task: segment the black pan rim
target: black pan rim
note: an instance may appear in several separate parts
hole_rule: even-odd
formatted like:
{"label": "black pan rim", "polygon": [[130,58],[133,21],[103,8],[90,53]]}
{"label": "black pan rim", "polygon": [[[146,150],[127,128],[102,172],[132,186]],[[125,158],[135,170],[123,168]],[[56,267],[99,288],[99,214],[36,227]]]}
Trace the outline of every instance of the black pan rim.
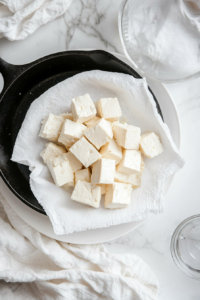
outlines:
{"label": "black pan rim", "polygon": [[[112,54],[104,50],[88,50],[90,51],[84,50],[68,50],[70,51],[57,52],[40,58],[30,63],[25,64],[21,65],[16,65],[8,64],[18,68],[23,68],[24,70],[19,71],[19,75],[17,75],[15,79],[7,86],[5,90],[3,88],[3,90],[0,94],[0,102],[1,102],[4,96],[4,95],[12,85],[20,76],[33,67],[44,61],[51,60],[49,59],[55,58],[61,56],[70,55],[74,54],[74,55],[78,54],[79,55],[88,55],[88,56],[92,54],[104,54],[111,58],[117,62],[122,65],[126,68],[133,73],[135,73],[136,77],[134,78],[142,79],[142,78],[135,70],[125,63]],[[156,102],[158,104],[157,99]]]}
{"label": "black pan rim", "polygon": [[9,189],[18,199],[31,208],[40,213],[46,216],[47,216],[47,215],[44,210],[42,210],[33,205],[25,199],[19,194],[16,191],[9,183],[9,182],[6,178],[1,170],[0,171],[0,175],[2,179]]}

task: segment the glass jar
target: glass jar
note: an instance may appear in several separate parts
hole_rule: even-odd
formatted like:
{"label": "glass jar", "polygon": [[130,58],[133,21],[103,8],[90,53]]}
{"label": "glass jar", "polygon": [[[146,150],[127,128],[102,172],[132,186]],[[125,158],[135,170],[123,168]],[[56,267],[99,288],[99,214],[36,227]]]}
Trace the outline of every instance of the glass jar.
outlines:
{"label": "glass jar", "polygon": [[165,0],[159,1],[147,0],[149,1],[129,0],[124,0],[120,7],[118,17],[118,25],[119,33],[124,53],[129,60],[140,75],[144,77],[149,77],[160,82],[171,83],[181,81],[200,76],[200,71],[199,46],[200,33],[198,29],[200,26],[200,7],[192,5],[192,1],[171,1]]}
{"label": "glass jar", "polygon": [[176,229],[173,234],[171,241],[171,254],[174,261],[178,268],[182,271],[187,275],[197,280],[200,280],[200,215],[196,215],[190,217],[182,222]]}

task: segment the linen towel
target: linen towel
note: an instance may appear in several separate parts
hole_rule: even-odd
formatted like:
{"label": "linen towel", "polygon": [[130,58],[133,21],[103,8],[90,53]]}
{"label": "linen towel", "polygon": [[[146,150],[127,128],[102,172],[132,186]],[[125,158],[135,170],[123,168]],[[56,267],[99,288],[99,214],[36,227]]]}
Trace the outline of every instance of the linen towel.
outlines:
{"label": "linen towel", "polygon": [[74,245],[56,241],[36,231],[22,220],[12,209],[0,193],[0,279],[5,280],[0,282],[0,299],[9,300],[64,300],[68,299],[73,300],[112,300],[152,300],[156,299],[158,284],[156,277],[148,266],[138,257],[132,254],[112,254],[107,252],[105,246],[101,244],[95,245]]}
{"label": "linen towel", "polygon": [[24,39],[37,30],[41,26],[51,21],[65,13],[71,4],[72,0],[0,0],[0,38],[5,37],[11,41]]}

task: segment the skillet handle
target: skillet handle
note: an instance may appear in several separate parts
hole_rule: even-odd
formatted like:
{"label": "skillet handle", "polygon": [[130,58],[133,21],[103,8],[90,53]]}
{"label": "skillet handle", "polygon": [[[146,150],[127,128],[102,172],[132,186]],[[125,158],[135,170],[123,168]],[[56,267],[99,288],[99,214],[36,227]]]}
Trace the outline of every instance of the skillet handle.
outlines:
{"label": "skillet handle", "polygon": [[4,80],[4,84],[3,89],[0,94],[0,100],[4,93],[10,85],[21,72],[22,74],[22,70],[23,72],[24,67],[19,65],[14,65],[10,64],[5,61],[0,57],[0,72],[2,75]]}

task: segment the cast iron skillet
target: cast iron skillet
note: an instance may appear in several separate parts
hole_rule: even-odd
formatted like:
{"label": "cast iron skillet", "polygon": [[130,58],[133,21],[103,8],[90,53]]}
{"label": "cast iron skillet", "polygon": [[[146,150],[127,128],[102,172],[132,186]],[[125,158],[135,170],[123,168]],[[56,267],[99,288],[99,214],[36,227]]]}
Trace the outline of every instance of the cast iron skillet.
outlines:
{"label": "cast iron skillet", "polygon": [[[29,185],[29,171],[28,167],[11,161],[11,157],[16,138],[26,114],[32,102],[36,99],[48,89],[63,80],[81,72],[98,69],[104,71],[117,72],[131,75],[136,78],[142,78],[133,69],[109,53],[101,50],[94,51],[67,51],[54,54],[47,56],[25,65],[11,65],[0,58],[0,70],[4,79],[4,87],[0,95],[0,175],[11,191],[24,203],[40,213],[45,214],[44,210],[35,197],[32,192]],[[158,112],[162,115],[159,105],[154,95],[153,95],[157,106]]]}

